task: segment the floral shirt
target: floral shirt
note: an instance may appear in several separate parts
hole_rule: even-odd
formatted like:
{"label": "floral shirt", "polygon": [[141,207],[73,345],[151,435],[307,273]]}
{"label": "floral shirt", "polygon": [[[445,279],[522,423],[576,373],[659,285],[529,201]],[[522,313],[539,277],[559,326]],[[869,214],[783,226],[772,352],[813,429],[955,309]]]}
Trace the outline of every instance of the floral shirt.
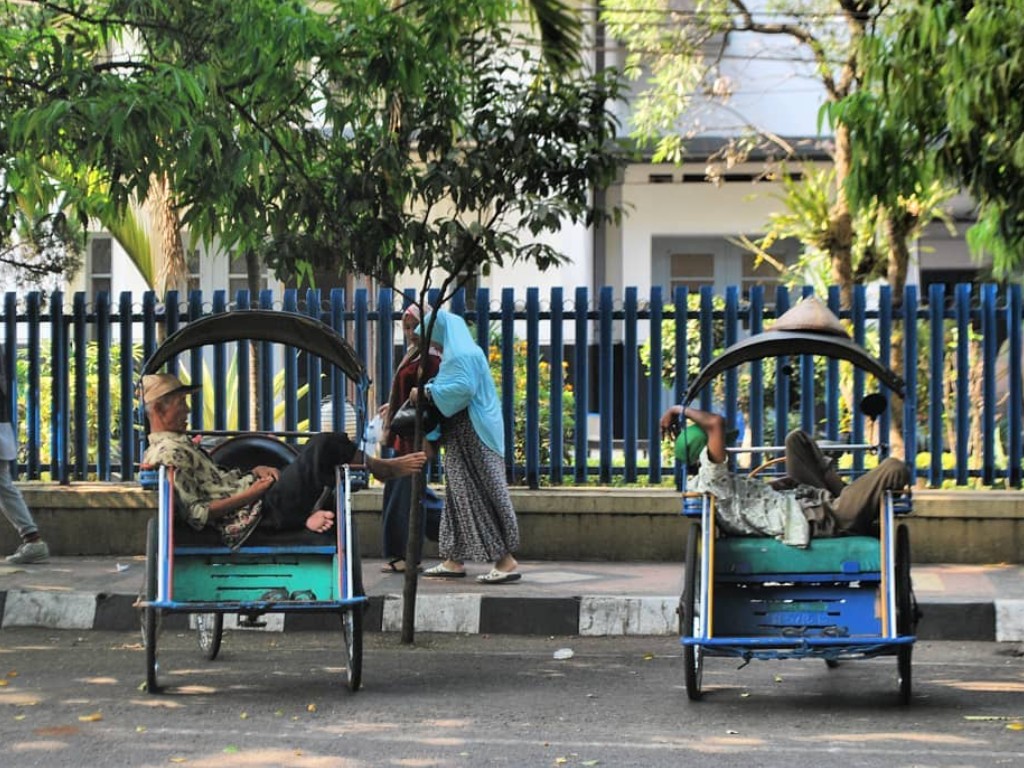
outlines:
{"label": "floral shirt", "polygon": [[716,522],[723,532],[730,535],[754,535],[774,537],[791,546],[808,547],[811,536],[811,528],[800,500],[798,489],[779,491],[762,481],[735,474],[729,470],[727,462],[717,463],[710,461],[706,447],[701,455],[700,464],[694,490],[710,494],[716,498]]}
{"label": "floral shirt", "polygon": [[208,454],[185,434],[176,432],[157,432],[149,435],[149,444],[142,459],[145,464],[154,465],[175,466],[175,511],[180,518],[197,530],[206,526],[209,522],[209,504],[213,501],[237,494],[251,486],[256,479],[254,473],[220,467]]}

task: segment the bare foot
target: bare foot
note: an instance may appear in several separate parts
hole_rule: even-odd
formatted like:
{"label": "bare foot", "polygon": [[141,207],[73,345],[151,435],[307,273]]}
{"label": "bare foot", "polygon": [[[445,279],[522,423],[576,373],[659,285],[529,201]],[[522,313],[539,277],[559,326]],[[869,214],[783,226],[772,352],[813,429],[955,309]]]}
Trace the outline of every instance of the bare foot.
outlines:
{"label": "bare foot", "polygon": [[366,457],[367,465],[373,475],[382,480],[413,474],[422,469],[426,462],[426,454],[421,451],[407,454],[388,459],[373,457]]}
{"label": "bare foot", "polygon": [[321,533],[330,530],[333,526],[335,517],[334,512],[327,510],[318,510],[310,515],[305,524],[308,529],[314,532]]}

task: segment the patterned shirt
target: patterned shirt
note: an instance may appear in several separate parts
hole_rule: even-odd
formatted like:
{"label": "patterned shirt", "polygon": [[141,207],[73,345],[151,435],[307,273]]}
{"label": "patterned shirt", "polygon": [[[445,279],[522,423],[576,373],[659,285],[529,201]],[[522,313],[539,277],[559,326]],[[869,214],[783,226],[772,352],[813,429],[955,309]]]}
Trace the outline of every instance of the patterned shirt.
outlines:
{"label": "patterned shirt", "polygon": [[808,547],[811,536],[810,525],[805,515],[796,490],[778,491],[765,482],[730,472],[727,462],[715,463],[710,459],[706,447],[702,453],[694,490],[710,494],[716,498],[716,522],[724,533],[731,535],[753,535],[774,537],[791,546]]}
{"label": "patterned shirt", "polygon": [[256,479],[254,473],[220,467],[207,453],[183,433],[165,431],[149,434],[149,443],[143,458],[143,463],[154,465],[175,466],[175,510],[179,517],[196,529],[202,529],[209,522],[209,506],[211,502],[237,494],[249,488]]}

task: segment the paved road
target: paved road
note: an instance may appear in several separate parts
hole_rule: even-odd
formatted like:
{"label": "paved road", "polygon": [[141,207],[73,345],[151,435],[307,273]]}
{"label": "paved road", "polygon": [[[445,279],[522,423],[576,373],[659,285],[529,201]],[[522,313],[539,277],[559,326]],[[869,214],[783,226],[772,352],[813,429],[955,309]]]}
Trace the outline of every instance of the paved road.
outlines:
{"label": "paved road", "polygon": [[[363,690],[353,695],[344,688],[340,637],[313,631],[280,635],[229,632],[220,658],[211,664],[200,657],[189,634],[165,631],[161,639],[162,672],[172,688],[154,697],[139,689],[145,668],[138,633],[76,632],[17,628],[0,632],[0,763],[6,768],[30,766],[286,766],[298,768],[349,768],[367,766],[712,766],[808,768],[822,766],[1020,766],[1024,760],[1024,661],[1015,644],[922,642],[915,647],[915,698],[910,708],[897,705],[894,659],[848,663],[829,671],[822,662],[756,662],[739,671],[734,660],[710,659],[705,667],[706,700],[691,704],[684,694],[679,644],[667,638],[589,638],[419,634],[416,647],[401,647],[395,634],[367,635]],[[574,651],[568,661],[553,658],[562,647]]]}

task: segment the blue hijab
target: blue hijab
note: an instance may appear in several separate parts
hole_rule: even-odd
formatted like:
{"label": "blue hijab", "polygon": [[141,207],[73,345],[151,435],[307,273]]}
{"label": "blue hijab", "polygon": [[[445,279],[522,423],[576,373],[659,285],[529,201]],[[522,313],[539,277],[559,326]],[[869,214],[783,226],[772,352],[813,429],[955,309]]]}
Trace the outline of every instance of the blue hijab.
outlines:
{"label": "blue hijab", "polygon": [[[445,417],[449,417],[467,408],[473,428],[483,443],[499,454],[504,455],[504,434],[502,412],[487,358],[476,342],[462,318],[445,310],[437,310],[432,315],[434,323],[430,341],[442,347],[442,361],[437,375],[426,387],[434,403]],[[419,332],[422,336],[430,326],[431,314],[421,322]]]}

